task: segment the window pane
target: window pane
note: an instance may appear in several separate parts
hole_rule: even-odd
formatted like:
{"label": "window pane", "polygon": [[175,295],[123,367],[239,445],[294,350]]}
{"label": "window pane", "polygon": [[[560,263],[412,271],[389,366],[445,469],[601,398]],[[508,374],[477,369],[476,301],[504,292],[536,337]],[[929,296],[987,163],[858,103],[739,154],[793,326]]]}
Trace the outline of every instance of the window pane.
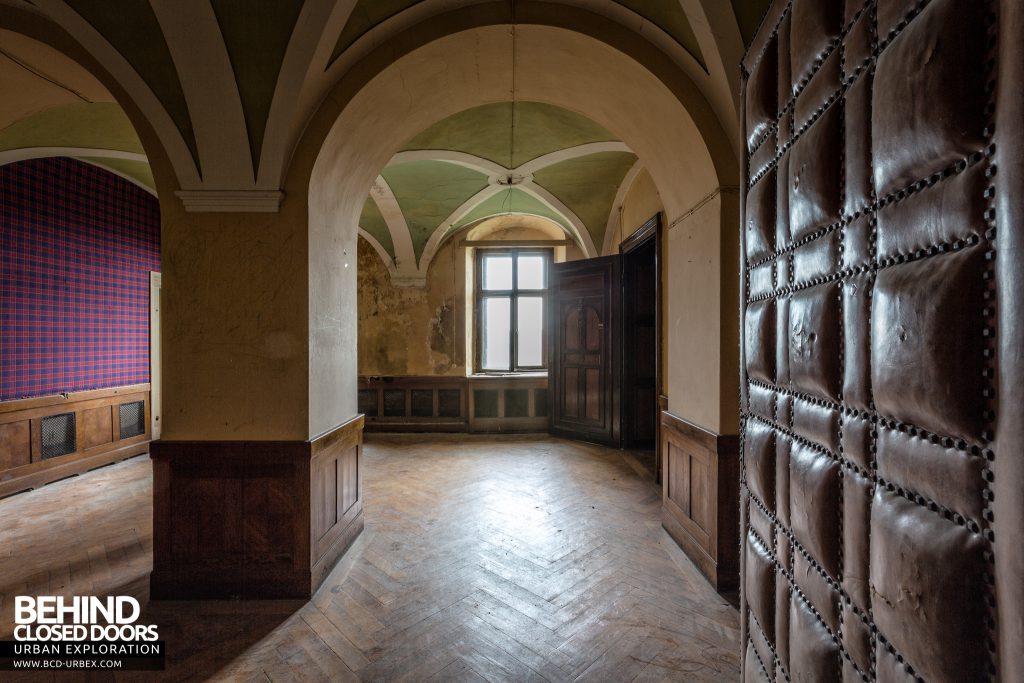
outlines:
{"label": "window pane", "polygon": [[484,290],[509,290],[513,288],[512,279],[512,256],[484,256],[483,262],[482,286]]}
{"label": "window pane", "polygon": [[522,367],[538,367],[543,365],[543,297],[518,297],[517,364]]}
{"label": "window pane", "polygon": [[510,299],[506,297],[484,298],[482,309],[483,320],[482,331],[482,365],[484,370],[510,370],[510,342],[511,308]]}
{"label": "window pane", "polygon": [[518,257],[518,287],[521,289],[544,289],[546,286],[545,257],[538,255],[522,255]]}

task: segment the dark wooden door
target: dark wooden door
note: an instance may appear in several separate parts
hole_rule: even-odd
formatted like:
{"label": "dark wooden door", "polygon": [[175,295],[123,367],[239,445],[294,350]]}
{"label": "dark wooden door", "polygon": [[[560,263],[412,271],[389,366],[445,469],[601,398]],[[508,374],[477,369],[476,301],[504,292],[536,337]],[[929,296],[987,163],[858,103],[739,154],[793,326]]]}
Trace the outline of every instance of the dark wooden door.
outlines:
{"label": "dark wooden door", "polygon": [[617,446],[620,438],[616,387],[617,357],[613,334],[619,313],[619,256],[611,256],[553,265],[552,269],[550,317],[551,340],[549,385],[552,393],[551,431],[554,435]]}
{"label": "dark wooden door", "polygon": [[655,216],[620,245],[622,264],[622,389],[622,409],[621,424],[623,447],[636,449],[655,449],[658,419],[659,297],[658,238],[659,217]]}

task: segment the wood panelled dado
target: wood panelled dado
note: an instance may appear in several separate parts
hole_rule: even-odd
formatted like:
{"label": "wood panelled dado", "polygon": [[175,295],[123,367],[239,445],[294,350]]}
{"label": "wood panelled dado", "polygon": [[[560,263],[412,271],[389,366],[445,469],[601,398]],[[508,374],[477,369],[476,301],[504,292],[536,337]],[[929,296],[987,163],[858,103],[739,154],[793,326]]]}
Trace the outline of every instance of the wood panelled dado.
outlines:
{"label": "wood panelled dado", "polygon": [[526,376],[470,377],[467,381],[470,419],[469,431],[475,433],[529,432],[546,432],[548,425],[548,378],[544,376]]}
{"label": "wood panelled dado", "polygon": [[363,528],[363,485],[361,472],[363,417],[360,417],[318,438],[311,441],[311,547],[310,591],[315,591],[341,555]]}
{"label": "wood panelled dado", "polygon": [[540,373],[516,375],[484,375],[468,377],[422,376],[395,376],[361,377],[359,387],[359,411],[365,415],[367,431],[388,432],[469,432],[473,433],[542,432],[548,429],[548,377]]}
{"label": "wood panelled dado", "polygon": [[731,591],[738,587],[738,488],[739,484],[738,437],[724,436],[709,432],[666,411],[662,413],[661,446],[663,498],[663,526],[719,591]]}
{"label": "wood panelled dado", "polygon": [[334,564],[363,528],[361,466],[363,417],[359,416],[326,434],[307,442],[179,442],[157,441],[151,446],[154,463],[154,569],[151,575],[151,594],[157,599],[204,598],[307,598],[314,592]]}
{"label": "wood panelled dado", "polygon": [[[129,386],[10,401],[0,403],[0,497],[37,487],[81,472],[147,452],[150,439],[150,384]],[[74,449],[65,454],[44,459],[41,443],[41,426],[45,417],[73,413],[75,422]],[[143,401],[144,432],[121,439],[120,405]]]}
{"label": "wood panelled dado", "polygon": [[618,256],[611,256],[553,265],[550,295],[552,342],[550,364],[553,395],[551,430],[556,435],[609,444],[618,444],[619,434],[614,377],[617,365],[612,333],[618,319],[620,262]]}

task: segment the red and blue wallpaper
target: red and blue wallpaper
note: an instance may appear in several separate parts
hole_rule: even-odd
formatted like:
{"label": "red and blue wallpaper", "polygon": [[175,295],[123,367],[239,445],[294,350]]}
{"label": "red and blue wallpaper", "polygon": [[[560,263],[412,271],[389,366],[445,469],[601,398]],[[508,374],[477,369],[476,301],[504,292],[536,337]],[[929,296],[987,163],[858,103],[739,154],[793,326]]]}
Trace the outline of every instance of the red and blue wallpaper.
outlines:
{"label": "red and blue wallpaper", "polygon": [[127,180],[89,164],[66,158],[51,158],[17,162],[0,167],[0,401],[149,382],[149,272],[160,270],[160,213],[157,199]]}

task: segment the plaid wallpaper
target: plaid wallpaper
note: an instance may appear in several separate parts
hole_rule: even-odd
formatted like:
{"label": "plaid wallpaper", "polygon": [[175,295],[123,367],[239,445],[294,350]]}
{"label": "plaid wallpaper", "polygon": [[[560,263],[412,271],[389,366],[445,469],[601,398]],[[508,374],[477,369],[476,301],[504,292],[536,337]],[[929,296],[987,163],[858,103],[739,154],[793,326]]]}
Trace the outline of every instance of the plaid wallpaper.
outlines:
{"label": "plaid wallpaper", "polygon": [[50,158],[0,165],[0,401],[131,384],[149,381],[149,271],[160,270],[160,221],[158,200],[133,184],[94,166],[67,158]]}

